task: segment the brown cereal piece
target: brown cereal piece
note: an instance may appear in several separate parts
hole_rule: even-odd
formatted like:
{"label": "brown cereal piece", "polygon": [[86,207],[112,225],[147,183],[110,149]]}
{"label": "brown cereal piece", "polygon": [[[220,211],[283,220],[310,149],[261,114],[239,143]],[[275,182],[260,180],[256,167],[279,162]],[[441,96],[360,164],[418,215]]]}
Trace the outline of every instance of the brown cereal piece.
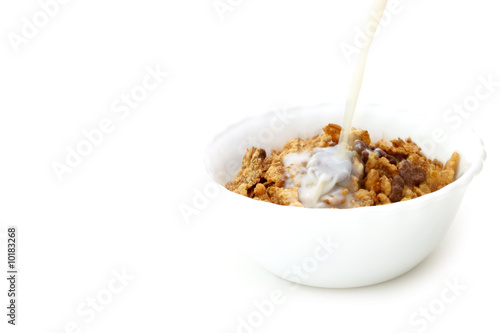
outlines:
{"label": "brown cereal piece", "polygon": [[271,201],[276,204],[283,205],[288,205],[292,206],[303,207],[298,198],[298,187],[284,188],[273,185],[267,189],[267,193]]}
{"label": "brown cereal piece", "polygon": [[379,172],[375,169],[370,169],[365,179],[365,186],[366,190],[370,191],[374,191],[375,193],[379,193],[381,189],[380,179]]}
{"label": "brown cereal piece", "polygon": [[416,165],[412,165],[408,160],[404,160],[398,164],[399,174],[404,181],[405,185],[410,187],[417,186],[426,180],[426,174],[424,170],[420,167]]}
{"label": "brown cereal piece", "polygon": [[391,185],[391,181],[385,175],[380,178],[380,180],[381,192],[386,196],[388,197],[390,194],[392,189]]}
{"label": "brown cereal piece", "polygon": [[324,133],[314,137],[311,139],[306,140],[306,150],[313,150],[314,148],[327,147],[332,143],[332,139],[331,136],[326,133]]}
{"label": "brown cereal piece", "polygon": [[392,203],[391,202],[391,200],[383,193],[379,193],[377,196],[377,198],[379,202],[379,204],[383,205],[388,204]]}
{"label": "brown cereal piece", "polygon": [[273,162],[266,172],[264,176],[264,177],[268,182],[273,183],[278,186],[283,186],[285,181],[285,168],[281,162]]}
{"label": "brown cereal piece", "polygon": [[359,178],[353,175],[351,175],[350,182],[349,186],[346,188],[350,191],[348,192],[355,192],[359,190],[360,188],[360,184],[359,186],[360,181]]}
{"label": "brown cereal piece", "polygon": [[247,196],[250,198],[254,198],[255,194],[254,192],[255,190],[255,186],[250,187],[252,188],[247,189]]}
{"label": "brown cereal piece", "polygon": [[426,192],[422,189],[419,187],[414,187],[413,190],[414,192],[418,197],[429,193],[431,192]]}
{"label": "brown cereal piece", "polygon": [[353,175],[359,179],[363,178],[364,176],[364,169],[365,167],[361,159],[361,156],[354,154],[353,157],[353,161],[352,159],[353,164],[352,175]]}
{"label": "brown cereal piece", "polygon": [[286,143],[281,151],[277,152],[278,157],[282,158],[281,157],[286,155],[290,153],[294,153],[299,152],[306,150],[306,144],[305,140],[299,138],[295,138],[297,139],[290,140]]}
{"label": "brown cereal piece", "polygon": [[354,146],[355,142],[359,140],[360,141],[366,144],[366,146],[370,145],[371,143],[371,139],[369,134],[368,131],[360,129],[352,129],[348,137],[348,145],[352,147]]}
{"label": "brown cereal piece", "polygon": [[336,144],[339,142],[340,135],[342,127],[336,124],[328,124],[327,126],[323,127],[323,131],[328,135],[330,136],[332,142]]}
{"label": "brown cereal piece", "polygon": [[435,159],[431,162],[439,168],[443,168],[443,166],[442,162],[438,161],[440,160]]}
{"label": "brown cereal piece", "polygon": [[252,147],[251,149],[247,149],[242,162],[242,167],[232,182],[229,182],[225,187],[230,190],[243,195],[248,196],[248,190],[260,181],[264,171],[264,160],[266,156],[265,150],[258,148]]}
{"label": "brown cereal piece", "polygon": [[403,190],[403,199],[412,199],[417,197],[417,194],[414,192],[412,187],[405,186]]}
{"label": "brown cereal piece", "polygon": [[444,169],[441,173],[441,176],[438,182],[436,182],[438,188],[441,188],[453,182],[455,179],[456,174],[460,157],[458,153],[454,152],[450,158],[446,163],[444,167]]}
{"label": "brown cereal piece", "polygon": [[268,160],[267,157],[264,164],[264,165],[266,168],[265,170],[266,172],[273,163],[281,163],[280,151],[278,151],[272,150],[271,155]]}
{"label": "brown cereal piece", "polygon": [[431,193],[431,190],[427,183],[423,183],[418,187],[418,191],[415,190],[418,196],[423,195]]}
{"label": "brown cereal piece", "polygon": [[418,153],[422,150],[413,142],[411,138],[407,138],[406,140],[400,138],[389,141],[390,143],[385,140],[380,140],[374,145],[383,150],[387,153],[393,156],[397,159],[400,160],[407,157],[410,153]]}
{"label": "brown cereal piece", "polygon": [[273,159],[273,155],[269,156],[266,156],[262,164],[262,167],[263,171],[267,171],[273,162],[274,158]]}
{"label": "brown cereal piece", "polygon": [[264,201],[271,202],[271,201],[267,192],[266,186],[261,183],[259,183],[255,186],[254,193],[254,197],[252,198],[258,199]]}
{"label": "brown cereal piece", "polygon": [[392,202],[396,202],[400,201],[403,197],[403,195],[404,181],[402,177],[398,175],[397,175],[392,179],[391,186],[391,192],[389,196],[389,198]]}
{"label": "brown cereal piece", "polygon": [[368,149],[368,144],[361,140],[355,140],[352,147],[359,155],[362,159],[362,160],[365,164],[367,160],[368,159],[370,151]]}
{"label": "brown cereal piece", "polygon": [[266,189],[264,185],[261,183],[257,183],[259,184],[256,184],[255,190],[254,192],[256,196],[260,196],[266,194]]}
{"label": "brown cereal piece", "polygon": [[454,152],[450,158],[446,163],[444,169],[447,170],[448,170],[454,174],[457,172],[459,162],[460,158],[459,154],[456,152]]}
{"label": "brown cereal piece", "polygon": [[370,153],[367,161],[365,167],[365,171],[367,175],[371,169],[376,169],[379,173],[380,177],[384,175],[389,178],[391,178],[398,174],[398,169],[396,165],[390,163],[388,159],[384,157],[379,158],[375,153]]}
{"label": "brown cereal piece", "polygon": [[375,192],[371,191],[367,191],[366,189],[360,189],[359,191],[355,192],[351,198],[350,206],[354,208],[357,207],[371,206],[375,204],[377,200],[377,198]]}

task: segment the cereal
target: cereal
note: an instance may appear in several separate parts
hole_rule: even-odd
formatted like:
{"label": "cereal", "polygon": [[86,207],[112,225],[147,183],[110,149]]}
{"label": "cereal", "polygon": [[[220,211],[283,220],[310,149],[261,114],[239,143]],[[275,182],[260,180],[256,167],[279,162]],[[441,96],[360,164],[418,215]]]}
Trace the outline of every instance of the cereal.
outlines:
{"label": "cereal", "polygon": [[403,179],[405,184],[412,187],[417,186],[426,179],[426,175],[422,168],[416,165],[412,165],[411,163],[405,160],[400,163],[399,168],[399,173]]}
{"label": "cereal", "polygon": [[227,188],[232,191],[244,195],[248,195],[248,190],[250,189],[262,179],[262,175],[264,170],[263,165],[264,160],[266,156],[265,150],[258,148],[253,148],[251,149],[247,149],[242,162],[242,167],[235,178],[234,181],[228,184]]}
{"label": "cereal", "polygon": [[[263,149],[254,147],[247,149],[242,162],[242,166],[235,178],[225,186],[231,191],[258,200],[283,205],[302,207],[341,208],[349,208],[388,204],[413,199],[440,189],[454,181],[460,157],[456,151],[445,164],[437,160],[430,160],[422,153],[420,148],[409,137],[405,140],[398,138],[390,141],[382,140],[373,143],[367,130],[353,129],[350,133],[347,141],[349,154],[349,172],[345,174],[345,164],[332,164],[336,160],[315,160],[316,169],[308,168],[315,157],[331,154],[339,142],[341,127],[335,124],[329,124],[323,128],[322,134],[306,139],[298,138],[288,141],[280,151],[272,151],[269,157]],[[314,174],[324,169],[326,161],[329,168],[339,167],[344,173],[342,178],[335,177],[325,182],[326,189],[320,194],[315,193],[316,189],[306,188],[307,175],[311,173],[313,178],[322,178],[322,174]],[[316,194],[317,204],[313,205],[304,199],[305,189]]]}
{"label": "cereal", "polygon": [[400,201],[403,197],[403,190],[405,185],[403,179],[400,175],[396,175],[392,180],[391,185],[391,192],[389,196],[389,198],[392,202],[396,202]]}

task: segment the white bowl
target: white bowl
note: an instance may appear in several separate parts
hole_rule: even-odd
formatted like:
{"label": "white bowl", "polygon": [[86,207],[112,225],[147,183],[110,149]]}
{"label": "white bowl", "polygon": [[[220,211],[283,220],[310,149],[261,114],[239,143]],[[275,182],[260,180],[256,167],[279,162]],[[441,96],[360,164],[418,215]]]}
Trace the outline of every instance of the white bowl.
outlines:
{"label": "white bowl", "polygon": [[[312,286],[332,288],[358,287],[384,282],[407,272],[427,257],[436,247],[454,219],[468,184],[481,170],[486,154],[481,140],[471,129],[462,127],[458,130],[447,129],[440,122],[440,116],[428,117],[416,117],[415,113],[376,106],[358,107],[353,122],[353,127],[369,130],[372,140],[412,137],[429,158],[437,158],[444,163],[455,150],[461,155],[457,179],[451,184],[435,192],[412,200],[380,206],[345,209],[314,209],[282,206],[250,199],[224,189],[221,196],[224,208],[217,215],[228,222],[228,229],[220,231],[235,239],[255,261],[276,275],[294,282]],[[206,152],[205,163],[214,181],[223,186],[234,177],[240,167],[245,148],[254,145],[267,150],[281,148],[287,140],[297,137],[305,138],[321,133],[322,127],[329,123],[342,124],[343,107],[328,105],[292,109],[287,112],[272,112],[246,119],[228,128],[216,137],[209,145]],[[444,141],[440,134],[442,130],[447,136]],[[432,138],[433,133],[440,142],[436,143]]]}

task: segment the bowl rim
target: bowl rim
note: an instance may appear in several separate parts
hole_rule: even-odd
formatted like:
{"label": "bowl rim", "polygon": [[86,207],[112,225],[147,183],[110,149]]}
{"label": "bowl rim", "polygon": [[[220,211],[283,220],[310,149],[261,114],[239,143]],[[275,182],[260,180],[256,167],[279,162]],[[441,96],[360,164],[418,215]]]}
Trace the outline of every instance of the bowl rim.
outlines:
{"label": "bowl rim", "polygon": [[[334,211],[339,212],[360,211],[366,212],[375,210],[380,213],[390,208],[397,204],[399,208],[405,207],[410,208],[414,205],[420,205],[425,200],[441,200],[451,192],[457,190],[457,187],[463,186],[465,190],[474,177],[480,173],[487,156],[485,146],[483,141],[477,132],[468,124],[463,124],[464,130],[472,134],[477,146],[480,150],[474,160],[470,159],[470,166],[460,177],[444,187],[431,193],[412,199],[384,205],[358,207],[346,209],[323,209],[303,207],[286,206],[258,200],[254,200],[228,190],[225,186],[221,184],[215,179],[210,167],[208,155],[210,148],[228,132],[238,127],[251,120],[271,116],[277,113],[280,110],[270,110],[263,113],[247,116],[236,122],[227,126],[221,131],[214,136],[206,146],[204,152],[204,163],[206,170],[211,180],[226,191],[240,199],[248,199],[257,204],[269,204],[280,209],[302,209],[318,211]],[[303,105],[287,108],[287,112],[298,112],[305,109],[313,109],[328,107],[339,107],[344,105],[337,103],[319,103],[311,105]],[[396,109],[403,112],[409,112],[410,108],[402,108],[389,105],[385,106],[377,103],[371,103],[367,104],[362,104],[357,107],[363,109],[376,107],[381,108]],[[337,214],[346,214],[344,213],[334,213]]]}

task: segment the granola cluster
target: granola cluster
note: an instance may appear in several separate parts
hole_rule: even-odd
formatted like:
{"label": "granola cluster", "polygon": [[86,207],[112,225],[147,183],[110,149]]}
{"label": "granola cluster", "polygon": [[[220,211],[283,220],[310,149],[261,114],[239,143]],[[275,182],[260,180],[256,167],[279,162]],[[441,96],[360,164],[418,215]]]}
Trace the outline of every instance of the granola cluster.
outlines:
{"label": "granola cluster", "polygon": [[[399,138],[390,141],[382,140],[373,143],[367,130],[355,129],[349,133],[348,149],[352,151],[352,171],[349,179],[339,190],[339,196],[323,197],[325,207],[346,208],[380,205],[409,200],[436,191],[454,181],[459,161],[459,154],[455,152],[444,165],[439,161],[429,159],[421,152],[421,148],[409,138],[405,140]],[[258,200],[284,205],[303,207],[299,199],[300,182],[295,180],[301,171],[300,165],[286,165],[283,160],[288,154],[310,152],[317,148],[332,147],[338,145],[341,127],[333,123],[323,127],[323,133],[314,137],[304,139],[298,138],[288,141],[280,151],[272,150],[269,157],[263,149],[253,147],[247,150],[243,159],[241,168],[233,181],[227,183],[226,188],[236,193]]]}

